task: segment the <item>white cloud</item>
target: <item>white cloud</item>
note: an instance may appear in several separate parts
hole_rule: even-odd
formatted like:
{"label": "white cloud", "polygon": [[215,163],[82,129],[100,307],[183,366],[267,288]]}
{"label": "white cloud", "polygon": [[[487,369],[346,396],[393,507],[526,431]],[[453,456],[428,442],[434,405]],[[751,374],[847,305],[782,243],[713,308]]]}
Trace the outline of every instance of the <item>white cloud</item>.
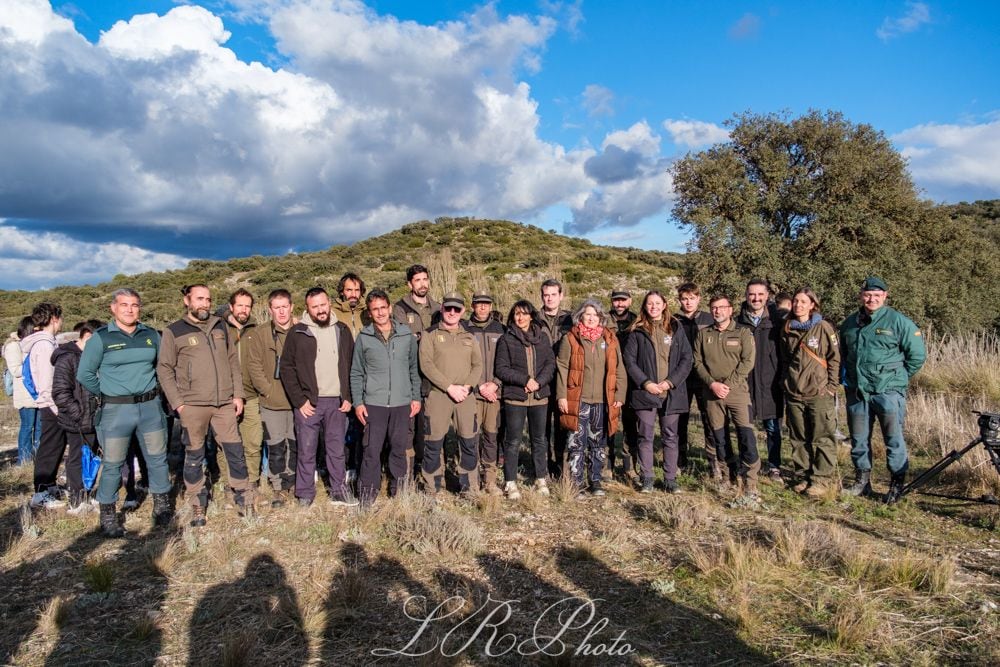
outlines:
{"label": "white cloud", "polygon": [[759,33],[761,25],[761,20],[757,15],[747,12],[729,28],[728,34],[731,39],[738,40],[748,39],[757,37]]}
{"label": "white cloud", "polygon": [[880,40],[886,41],[917,30],[922,26],[931,22],[930,7],[924,2],[906,2],[907,10],[904,15],[897,17],[885,17],[880,27],[875,31]]}
{"label": "white cloud", "polygon": [[586,174],[599,184],[578,203],[572,206],[573,219],[566,229],[575,233],[585,233],[606,226],[633,226],[648,217],[665,211],[673,197],[672,179],[668,172],[669,163],[660,157],[660,138],[653,133],[649,125],[644,121],[635,124],[626,130],[613,132],[607,135],[602,143],[602,152],[591,157],[584,164]]}
{"label": "white cloud", "polygon": [[609,89],[603,86],[596,84],[588,84],[583,91],[583,105],[588,115],[594,117],[614,115],[614,93]]}
{"label": "white cloud", "polygon": [[663,126],[671,136],[672,142],[676,145],[691,148],[696,148],[727,141],[729,137],[728,131],[724,128],[712,123],[693,120],[680,120],[668,119],[663,122]]}
{"label": "white cloud", "polygon": [[909,163],[909,170],[914,180],[932,199],[949,201],[968,200],[1000,197],[1000,119],[985,123],[965,125],[939,124],[923,124],[896,134],[891,138]]}
{"label": "white cloud", "polygon": [[[197,5],[181,4],[164,15],[144,14],[114,24],[92,45],[44,0],[0,0],[0,193],[0,214],[22,229],[58,229],[74,248],[95,252],[110,241],[134,247],[136,256],[173,258],[279,252],[320,247],[376,235],[417,219],[449,215],[526,219],[559,204],[575,212],[573,225],[589,228],[633,222],[668,202],[671,190],[659,152],[661,142],[645,122],[607,136],[600,152],[588,147],[572,150],[538,138],[538,106],[522,76],[541,67],[540,56],[559,22],[579,24],[579,3],[560,3],[554,16],[500,16],[492,3],[454,21],[428,25],[381,15],[357,0],[236,0],[215,13]],[[227,20],[266,20],[286,67],[280,70],[242,61],[227,46]],[[601,114],[611,107],[612,92],[592,86],[588,98]],[[84,260],[75,282],[96,280],[101,267]],[[73,266],[61,249],[59,262]]]}
{"label": "white cloud", "polygon": [[48,232],[35,232],[14,227],[0,220],[0,262],[5,268],[7,288],[25,287],[30,289],[80,283],[82,279],[93,281],[107,280],[118,274],[130,275],[150,271],[164,271],[184,267],[189,259],[175,255],[153,252],[122,243],[91,243],[77,241],[66,235]]}

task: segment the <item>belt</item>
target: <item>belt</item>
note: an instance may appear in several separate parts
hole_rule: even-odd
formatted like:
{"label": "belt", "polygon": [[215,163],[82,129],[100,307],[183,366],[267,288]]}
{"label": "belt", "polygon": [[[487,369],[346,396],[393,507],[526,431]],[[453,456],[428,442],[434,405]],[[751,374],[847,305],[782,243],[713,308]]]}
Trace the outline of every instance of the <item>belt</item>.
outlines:
{"label": "belt", "polygon": [[106,404],[131,404],[147,402],[156,398],[161,394],[158,388],[155,388],[141,395],[119,396],[114,396],[102,395],[102,402]]}

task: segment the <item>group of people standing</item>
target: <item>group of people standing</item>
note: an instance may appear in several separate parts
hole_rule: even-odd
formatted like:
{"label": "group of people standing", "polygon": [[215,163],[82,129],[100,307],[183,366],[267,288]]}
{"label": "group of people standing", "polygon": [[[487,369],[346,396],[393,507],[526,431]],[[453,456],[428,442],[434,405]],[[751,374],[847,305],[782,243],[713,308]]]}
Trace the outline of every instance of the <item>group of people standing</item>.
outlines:
{"label": "group of people standing", "polygon": [[[426,492],[492,493],[519,500],[519,452],[527,429],[529,458],[522,475],[540,495],[549,495],[549,480],[567,475],[581,498],[605,495],[603,484],[615,470],[617,432],[623,428],[622,471],[643,494],[655,491],[655,451],[661,450],[662,490],[679,494],[678,472],[689,465],[688,417],[694,400],[703,421],[708,477],[722,489],[735,489],[737,505],[755,506],[760,467],[754,424],[761,421],[768,440],[766,479],[781,480],[781,418],[786,418],[792,452],[789,483],[796,491],[817,497],[836,487],[835,397],[845,385],[856,476],[848,494],[870,493],[871,427],[878,418],[889,453],[891,492],[900,490],[908,462],[902,432],[907,381],[923,363],[923,340],[915,324],[884,304],[887,286],[871,277],[860,288],[861,308],[837,329],[820,315],[820,298],[808,288],[774,296],[765,280],[751,280],[738,313],[728,295],[712,294],[703,312],[699,287],[689,282],[677,287],[678,311],[671,316],[667,297],[657,289],[646,292],[636,313],[628,290],[612,291],[610,311],[590,297],[571,312],[562,308],[563,286],[551,278],[541,285],[541,308],[519,299],[502,318],[490,294],[449,292],[438,304],[430,296],[430,273],[416,264],[405,273],[409,292],[396,303],[352,272],[341,277],[334,300],[321,286],[307,290],[299,318],[290,292],[280,288],[267,295],[268,323],[253,322],[254,295],[238,288],[217,311],[208,285],[183,287],[184,316],[158,333],[140,322],[141,300],[135,290],[119,289],[111,296],[112,321],[79,323],[77,340],[55,347],[63,316],[57,305],[40,303],[13,338],[19,359],[4,349],[8,367],[29,369],[34,415],[22,409],[22,433],[38,433],[38,445],[19,443],[19,451],[35,451],[35,507],[59,503],[55,474],[67,448],[67,485],[71,511],[85,501],[79,477],[80,447],[100,444],[104,465],[96,495],[106,536],[124,533],[116,502],[129,443],[137,443],[145,460],[156,525],[173,521],[167,458],[169,416],[179,418],[185,454],[182,477],[193,526],[203,526],[211,486],[205,476],[208,445],[217,445],[225,497],[242,514],[255,511],[261,476],[273,486],[272,507],[294,501],[305,507],[315,502],[321,467],[334,505],[372,505],[381,492],[383,470],[388,471],[388,496],[416,483]],[[444,442],[453,429],[459,450],[450,476]]]}

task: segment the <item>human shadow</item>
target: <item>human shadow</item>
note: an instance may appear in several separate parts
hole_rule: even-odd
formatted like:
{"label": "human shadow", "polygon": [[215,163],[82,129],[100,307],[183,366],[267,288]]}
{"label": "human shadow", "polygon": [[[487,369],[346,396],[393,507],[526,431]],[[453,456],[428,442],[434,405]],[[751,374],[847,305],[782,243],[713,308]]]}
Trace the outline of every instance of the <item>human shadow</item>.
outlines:
{"label": "human shadow", "polygon": [[268,553],[259,553],[249,561],[241,578],[209,588],[198,603],[192,615],[189,628],[188,666],[232,664],[276,664],[292,666],[305,664],[309,658],[309,646],[296,593],[288,581],[284,568]]}
{"label": "human shadow", "polygon": [[[362,545],[348,541],[340,548],[339,559],[343,567],[332,578],[324,605],[326,620],[320,650],[320,664],[368,664],[381,661],[392,662],[410,658],[424,650],[423,638],[408,647],[420,623],[413,618],[424,618],[437,604],[430,590],[412,577],[399,560],[384,556],[371,559]],[[434,641],[429,632],[427,642]]]}
{"label": "human shadow", "polygon": [[608,618],[607,625],[588,642],[595,651],[600,646],[608,646],[614,638],[621,635],[632,651],[618,664],[652,661],[658,664],[725,664],[756,665],[773,664],[775,660],[744,643],[727,623],[675,601],[639,582],[626,578],[600,560],[564,546],[556,552],[556,566],[562,574],[583,592],[584,598],[593,601],[597,618]]}
{"label": "human shadow", "polygon": [[[166,529],[155,529],[147,534],[135,535],[131,531],[126,539],[109,542],[118,548],[107,558],[96,559],[91,564],[84,560],[78,564],[88,591],[73,597],[67,613],[58,623],[59,636],[44,663],[48,667],[70,664],[153,664],[162,651],[164,631],[162,615],[169,585],[169,576],[163,556],[168,549],[176,548],[177,527],[172,526]],[[97,533],[99,543],[108,541]]]}
{"label": "human shadow", "polygon": [[[56,630],[62,635],[63,629],[77,617],[78,606],[74,598],[73,580],[81,565],[103,542],[99,530],[93,530],[79,536],[65,548],[53,553],[38,553],[37,549],[45,546],[45,541],[18,542],[19,527],[10,534],[5,553],[12,554],[14,548],[23,550],[23,559],[0,573],[0,616],[3,620],[3,630],[0,634],[0,663],[5,664],[17,664],[17,656],[22,643],[44,623],[43,631],[50,632]],[[10,513],[20,511],[16,508],[5,513],[3,525],[8,526]]]}

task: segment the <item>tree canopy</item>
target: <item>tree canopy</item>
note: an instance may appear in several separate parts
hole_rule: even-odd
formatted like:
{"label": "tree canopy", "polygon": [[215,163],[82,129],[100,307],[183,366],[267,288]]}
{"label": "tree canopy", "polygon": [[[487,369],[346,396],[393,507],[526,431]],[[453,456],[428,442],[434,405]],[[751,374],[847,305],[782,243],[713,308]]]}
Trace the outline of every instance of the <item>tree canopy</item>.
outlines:
{"label": "tree canopy", "polygon": [[921,200],[909,176],[905,161],[883,134],[867,124],[853,124],[838,113],[812,111],[793,120],[782,114],[742,114],[729,121],[730,140],[679,160],[672,169],[677,198],[672,215],[695,233],[685,269],[689,276],[704,286],[738,296],[749,278],[767,278],[778,290],[810,285],[822,299],[825,316],[837,320],[856,307],[858,287],[867,275],[879,275],[888,281],[893,304],[924,325],[933,324],[943,330],[978,329],[992,324],[1000,304],[997,246],[975,233],[968,219]]}

